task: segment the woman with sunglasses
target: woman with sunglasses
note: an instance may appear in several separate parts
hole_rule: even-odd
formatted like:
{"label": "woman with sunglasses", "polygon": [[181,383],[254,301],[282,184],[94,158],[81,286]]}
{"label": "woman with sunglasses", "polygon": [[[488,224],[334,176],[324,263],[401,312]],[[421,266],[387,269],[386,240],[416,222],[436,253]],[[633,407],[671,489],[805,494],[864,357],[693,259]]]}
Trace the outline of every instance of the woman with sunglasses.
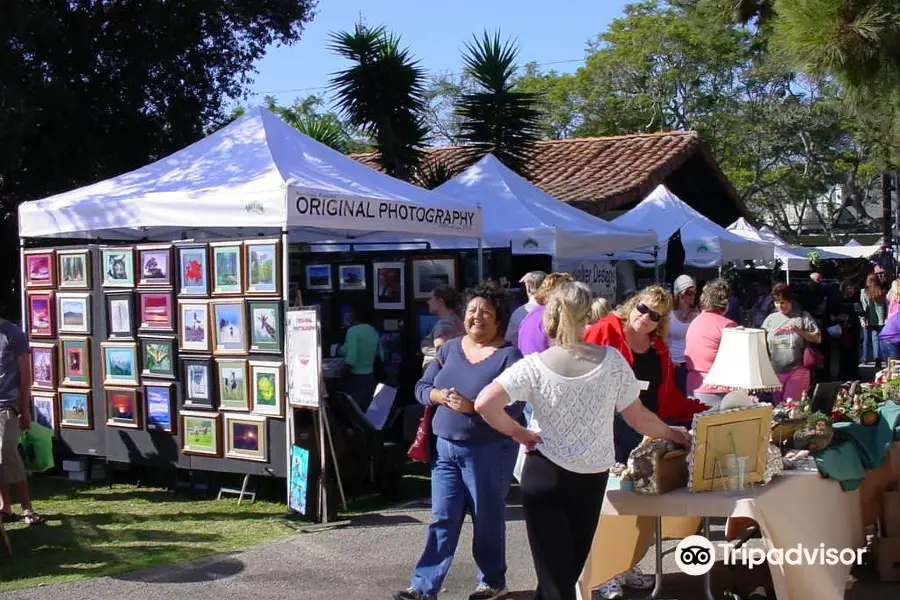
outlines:
{"label": "woman with sunglasses", "polygon": [[[639,397],[643,405],[669,425],[690,427],[693,415],[708,409],[703,404],[685,397],[675,384],[674,366],[666,343],[672,306],[672,295],[661,286],[650,286],[636,294],[610,314],[598,321],[587,330],[584,336],[586,342],[602,346],[611,346],[622,354],[631,367],[636,378],[646,386],[640,393]],[[647,590],[654,585],[654,577],[632,569],[603,584],[599,590],[601,598],[621,598],[623,594],[622,586]],[[616,414],[614,421],[615,461],[625,464],[631,452],[643,439],[642,434],[631,428],[620,415]]]}
{"label": "woman with sunglasses", "polygon": [[668,338],[668,343],[672,360],[675,366],[675,377],[676,385],[682,393],[686,393],[687,369],[685,359],[686,334],[691,323],[699,314],[696,308],[696,282],[689,275],[680,275],[673,284],[673,289],[675,308],[671,317]]}
{"label": "woman with sunglasses", "polygon": [[703,381],[711,368],[719,348],[724,328],[737,326],[736,322],[725,316],[729,306],[730,288],[728,282],[720,278],[706,283],[703,288],[700,300],[701,313],[691,324],[687,331],[685,355],[688,369],[687,382],[687,394],[710,406],[717,406],[729,390],[704,385]]}

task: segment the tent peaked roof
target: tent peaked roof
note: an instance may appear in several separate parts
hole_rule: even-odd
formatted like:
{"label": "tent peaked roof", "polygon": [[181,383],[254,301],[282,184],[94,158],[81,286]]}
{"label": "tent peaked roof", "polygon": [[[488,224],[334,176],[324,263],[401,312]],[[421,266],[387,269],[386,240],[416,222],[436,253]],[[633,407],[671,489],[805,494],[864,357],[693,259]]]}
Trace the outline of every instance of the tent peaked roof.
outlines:
{"label": "tent peaked roof", "polygon": [[[375,171],[304,135],[264,108],[256,107],[225,127],[171,155],[133,171],[81,188],[21,205],[20,210],[20,236],[29,237],[84,234],[123,239],[135,237],[171,237],[178,232],[243,228],[244,232],[290,228],[327,228],[332,232],[387,231],[479,236],[480,214],[476,207],[436,194]],[[462,226],[442,227],[435,225],[436,208],[446,210],[455,218],[463,215]],[[301,213],[296,200],[302,195],[318,197],[317,211]],[[378,207],[392,207],[403,205],[402,220],[396,211],[378,213]],[[324,207],[326,198],[343,203],[333,211]],[[423,219],[416,219],[409,209],[417,209]]]}
{"label": "tent peaked roof", "polygon": [[560,201],[529,182],[506,166],[492,154],[488,154],[479,161],[434,190],[468,202],[476,202],[481,205],[485,222],[484,238],[488,246],[510,246],[515,253],[550,253],[560,258],[573,257],[586,258],[652,246],[656,235],[644,228],[635,229],[617,226]]}
{"label": "tent peaked roof", "polygon": [[773,244],[766,242],[754,242],[743,238],[716,224],[682,201],[665,186],[661,184],[633,209],[613,221],[614,224],[632,227],[642,226],[651,228],[657,235],[660,248],[659,259],[664,262],[668,240],[679,231],[681,235],[681,242],[685,252],[685,264],[698,267],[708,267],[746,260],[772,260],[774,252]]}

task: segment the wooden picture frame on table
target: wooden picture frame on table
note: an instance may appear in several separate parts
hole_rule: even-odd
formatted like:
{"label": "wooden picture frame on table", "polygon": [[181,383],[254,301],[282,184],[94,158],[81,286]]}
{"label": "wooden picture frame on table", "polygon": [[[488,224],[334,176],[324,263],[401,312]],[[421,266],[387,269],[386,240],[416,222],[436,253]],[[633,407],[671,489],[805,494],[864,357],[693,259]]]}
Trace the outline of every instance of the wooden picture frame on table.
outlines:
{"label": "wooden picture frame on table", "polygon": [[135,268],[134,249],[130,247],[107,247],[100,250],[101,258],[101,275],[102,281],[101,288],[135,288]]}
{"label": "wooden picture frame on table", "polygon": [[91,390],[85,389],[80,389],[59,388],[60,428],[83,429],[93,429],[93,410],[91,398],[92,394]]}
{"label": "wooden picture frame on table", "polygon": [[50,291],[36,291],[26,293],[27,313],[27,330],[29,337],[40,338],[52,338],[56,336],[56,307],[54,303],[54,292]]}
{"label": "wooden picture frame on table", "polygon": [[245,294],[249,296],[281,296],[282,285],[281,260],[281,240],[277,238],[271,239],[257,239],[244,241],[244,262],[245,274],[244,278]]}
{"label": "wooden picture frame on table", "polygon": [[57,318],[57,330],[59,334],[73,334],[90,335],[92,331],[92,319],[91,292],[58,292],[56,296]]}
{"label": "wooden picture frame on table", "polygon": [[56,279],[57,271],[55,261],[55,251],[46,249],[23,250],[23,256],[25,276],[25,286],[27,289],[46,288],[52,288],[56,287]]}
{"label": "wooden picture frame on table", "polygon": [[173,254],[173,248],[171,244],[154,244],[136,246],[138,272],[137,279],[137,286],[141,288],[169,288],[173,286],[173,269],[174,265]]}
{"label": "wooden picture frame on table", "polygon": [[693,492],[711,491],[724,488],[728,480],[727,457],[735,454],[746,459],[744,484],[762,482],[766,467],[771,434],[773,408],[771,404],[760,403],[752,406],[723,411],[714,410],[696,414],[692,422],[693,438],[692,448],[688,458],[689,477],[688,488]]}
{"label": "wooden picture frame on table", "polygon": [[90,337],[59,337],[59,362],[60,386],[69,387],[90,388],[92,379],[91,375],[92,361],[90,347]]}
{"label": "wooden picture frame on table", "polygon": [[262,462],[268,462],[267,418],[258,416],[234,414],[227,414],[224,418],[226,440],[225,445],[225,456],[229,458]]}
{"label": "wooden picture frame on table", "polygon": [[57,347],[56,343],[46,342],[31,342],[29,350],[30,354],[32,390],[54,391],[58,386],[57,374],[58,364]]}
{"label": "wooden picture frame on table", "polygon": [[185,411],[180,412],[182,439],[182,454],[215,457],[221,456],[221,430],[222,414],[214,412],[207,412]]}
{"label": "wooden picture frame on table", "polygon": [[109,341],[132,341],[136,339],[137,334],[134,291],[129,290],[104,293],[107,337]]}
{"label": "wooden picture frame on table", "polygon": [[439,285],[444,284],[456,289],[457,275],[458,266],[455,258],[422,258],[418,257],[412,260],[414,298],[418,300],[426,300],[432,296],[435,288]]}
{"label": "wooden picture frame on table", "polygon": [[140,429],[142,425],[142,406],[139,389],[130,387],[104,387],[106,414],[106,425],[109,426],[133,429]]}
{"label": "wooden picture frame on table", "polygon": [[178,258],[178,297],[206,297],[210,295],[210,278],[209,249],[206,244],[197,244],[195,245],[180,245],[176,246]]}
{"label": "wooden picture frame on table", "polygon": [[232,296],[241,295],[244,289],[243,282],[243,242],[219,242],[210,244],[212,278],[211,283],[211,296]]}
{"label": "wooden picture frame on table", "polygon": [[57,270],[60,289],[71,290],[89,290],[91,286],[91,260],[90,249],[75,249],[71,250],[57,250]]}
{"label": "wooden picture frame on table", "polygon": [[374,309],[379,310],[404,310],[406,305],[405,274],[405,262],[374,262],[373,267],[373,287]]}

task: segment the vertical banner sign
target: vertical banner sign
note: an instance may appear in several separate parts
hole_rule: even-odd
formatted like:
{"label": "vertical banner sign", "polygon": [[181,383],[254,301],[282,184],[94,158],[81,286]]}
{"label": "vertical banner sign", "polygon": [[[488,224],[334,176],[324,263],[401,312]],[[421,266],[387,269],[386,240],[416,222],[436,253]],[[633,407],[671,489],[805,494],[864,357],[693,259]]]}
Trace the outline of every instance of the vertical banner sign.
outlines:
{"label": "vertical banner sign", "polygon": [[575,280],[585,283],[591,289],[595,296],[605,298],[612,303],[616,302],[617,288],[617,269],[609,262],[586,260],[569,260],[563,259],[559,261],[560,271],[570,273]]}
{"label": "vertical banner sign", "polygon": [[286,311],[285,327],[286,343],[286,364],[288,400],[290,406],[304,408],[318,408],[320,404],[320,391],[322,358],[319,314],[317,307],[309,308],[291,308]]}

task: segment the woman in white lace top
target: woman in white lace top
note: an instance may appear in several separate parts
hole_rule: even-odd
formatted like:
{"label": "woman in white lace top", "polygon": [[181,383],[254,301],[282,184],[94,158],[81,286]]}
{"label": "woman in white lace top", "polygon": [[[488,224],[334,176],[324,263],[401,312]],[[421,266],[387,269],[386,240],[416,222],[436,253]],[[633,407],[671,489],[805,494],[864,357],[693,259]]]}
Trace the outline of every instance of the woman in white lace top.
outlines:
{"label": "woman in white lace top", "polygon": [[[479,394],[475,408],[488,424],[524,445],[527,451],[521,481],[524,511],[529,541],[538,581],[536,600],[575,600],[577,581],[589,552],[599,517],[609,469],[614,463],[613,422],[615,413],[619,412],[632,428],[648,436],[689,444],[690,438],[686,429],[668,426],[640,403],[639,384],[626,360],[616,349],[585,344],[582,337],[592,301],[590,289],[582,283],[566,282],[551,293],[543,318],[545,331],[553,343],[547,350],[527,356],[507,369]],[[516,402],[530,402],[534,410],[530,429],[526,429],[506,414],[505,407]]]}

